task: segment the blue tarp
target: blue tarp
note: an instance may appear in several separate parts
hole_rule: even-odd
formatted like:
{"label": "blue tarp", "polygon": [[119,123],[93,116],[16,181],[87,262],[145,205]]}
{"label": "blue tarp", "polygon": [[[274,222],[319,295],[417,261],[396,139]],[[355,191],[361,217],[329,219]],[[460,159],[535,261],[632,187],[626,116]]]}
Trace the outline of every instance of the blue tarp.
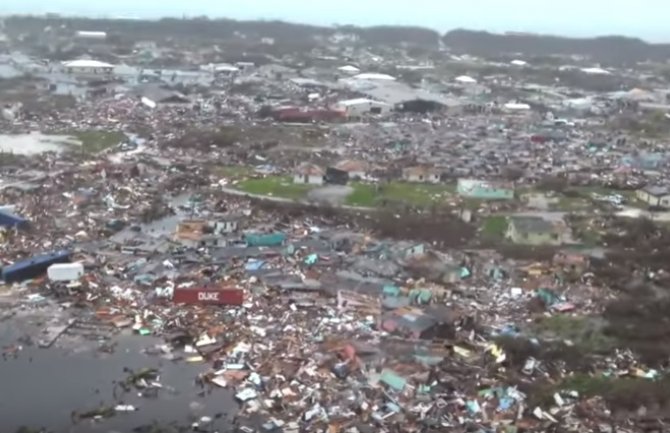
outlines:
{"label": "blue tarp", "polygon": [[250,259],[249,259],[245,265],[245,270],[247,271],[251,271],[251,272],[260,270],[265,264],[266,263],[264,260]]}
{"label": "blue tarp", "polygon": [[8,211],[0,210],[0,226],[7,227],[19,227],[27,225],[28,221],[25,219],[9,212]]}
{"label": "blue tarp", "polygon": [[68,263],[72,252],[65,250],[39,255],[15,263],[2,269],[2,277],[4,281],[8,283],[21,281],[34,278],[45,273],[48,267],[56,263]]}

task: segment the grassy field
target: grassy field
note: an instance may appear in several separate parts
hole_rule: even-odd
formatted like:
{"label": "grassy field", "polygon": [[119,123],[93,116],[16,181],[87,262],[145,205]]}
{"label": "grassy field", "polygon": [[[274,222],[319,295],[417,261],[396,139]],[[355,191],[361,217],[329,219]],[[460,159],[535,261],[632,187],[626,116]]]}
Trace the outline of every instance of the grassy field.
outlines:
{"label": "grassy field", "polygon": [[508,226],[508,221],[506,217],[502,216],[490,216],[485,218],[482,226],[482,236],[489,239],[502,239],[504,236]]}
{"label": "grassy field", "polygon": [[377,185],[360,183],[355,183],[351,184],[354,190],[347,198],[346,204],[354,206],[369,207],[373,207],[378,205],[384,201],[401,202],[417,206],[427,206],[432,204],[441,202],[453,195],[455,191],[455,185],[442,185],[420,184],[400,182],[391,182]]}
{"label": "grassy field", "polygon": [[315,187],[311,185],[299,184],[294,184],[292,178],[288,176],[268,176],[268,177],[253,179],[247,179],[240,182],[236,185],[236,189],[252,194],[261,195],[291,199],[295,200],[304,198],[310,190]]}
{"label": "grassy field", "polygon": [[125,134],[119,131],[108,131],[86,130],[74,130],[72,131],[68,131],[64,134],[72,137],[81,143],[81,150],[85,153],[94,154],[124,142],[127,138]]}

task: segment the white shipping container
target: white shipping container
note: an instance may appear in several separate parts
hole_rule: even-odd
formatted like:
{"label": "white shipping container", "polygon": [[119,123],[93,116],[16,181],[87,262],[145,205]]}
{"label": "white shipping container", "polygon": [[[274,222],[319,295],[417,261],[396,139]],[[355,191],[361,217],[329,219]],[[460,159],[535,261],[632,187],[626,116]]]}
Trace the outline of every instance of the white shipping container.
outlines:
{"label": "white shipping container", "polygon": [[84,274],[84,268],[83,264],[79,263],[67,263],[63,264],[54,264],[50,266],[47,270],[47,274],[50,281],[72,281],[79,280]]}

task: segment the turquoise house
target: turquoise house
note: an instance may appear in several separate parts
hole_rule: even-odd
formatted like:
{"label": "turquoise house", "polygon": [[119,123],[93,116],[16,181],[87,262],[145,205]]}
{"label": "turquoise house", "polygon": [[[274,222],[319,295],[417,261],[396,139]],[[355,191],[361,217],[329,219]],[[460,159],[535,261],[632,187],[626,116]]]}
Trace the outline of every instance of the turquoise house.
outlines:
{"label": "turquoise house", "polygon": [[484,200],[510,200],[514,198],[514,186],[510,183],[489,181],[470,179],[458,179],[457,192],[462,197]]}
{"label": "turquoise house", "polygon": [[268,247],[281,246],[286,239],[286,235],[283,233],[274,232],[276,233],[248,233],[244,234],[244,240],[249,247]]}

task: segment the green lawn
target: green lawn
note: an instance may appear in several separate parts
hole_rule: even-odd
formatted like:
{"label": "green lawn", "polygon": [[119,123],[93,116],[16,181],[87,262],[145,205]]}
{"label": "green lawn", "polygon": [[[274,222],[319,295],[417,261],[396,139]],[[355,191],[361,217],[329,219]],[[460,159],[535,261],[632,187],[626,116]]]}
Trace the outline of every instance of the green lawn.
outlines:
{"label": "green lawn", "polygon": [[104,150],[122,143],[127,139],[126,135],[119,131],[108,131],[86,130],[75,130],[65,132],[64,134],[72,137],[81,143],[81,149],[84,153],[88,153],[92,154],[100,152]]}
{"label": "green lawn", "polygon": [[292,177],[286,176],[270,176],[262,178],[256,178],[243,180],[236,185],[237,189],[251,194],[271,196],[297,200],[305,197],[310,190],[315,187],[311,185],[299,184],[293,183]]}
{"label": "green lawn", "polygon": [[503,238],[507,229],[508,225],[508,221],[506,217],[502,216],[490,216],[484,219],[482,229],[482,235],[487,238],[495,239],[499,239]]}
{"label": "green lawn", "polygon": [[[619,190],[611,188],[596,186],[580,186],[576,187],[569,187],[568,190],[573,192],[571,194],[561,191],[555,191],[554,193],[559,202],[550,205],[551,209],[555,211],[587,211],[592,208],[596,199],[594,195],[607,196],[617,194],[624,197],[626,206],[640,207],[644,207],[644,204],[639,203],[636,198],[635,191],[627,190]],[[546,192],[530,188],[519,187],[520,195],[524,193],[529,193],[546,194]]]}
{"label": "green lawn", "polygon": [[454,194],[455,190],[455,185],[439,185],[398,182],[390,182],[380,184],[352,183],[353,192],[347,197],[346,204],[354,206],[371,207],[378,205],[385,200],[393,202],[403,202],[411,205],[420,206],[426,206],[443,201]]}
{"label": "green lawn", "polygon": [[569,340],[575,345],[593,352],[606,352],[616,347],[616,341],[604,333],[604,322],[598,318],[573,316],[557,314],[549,317],[543,317],[531,325],[531,330],[537,335],[548,338],[557,338],[561,340]]}

